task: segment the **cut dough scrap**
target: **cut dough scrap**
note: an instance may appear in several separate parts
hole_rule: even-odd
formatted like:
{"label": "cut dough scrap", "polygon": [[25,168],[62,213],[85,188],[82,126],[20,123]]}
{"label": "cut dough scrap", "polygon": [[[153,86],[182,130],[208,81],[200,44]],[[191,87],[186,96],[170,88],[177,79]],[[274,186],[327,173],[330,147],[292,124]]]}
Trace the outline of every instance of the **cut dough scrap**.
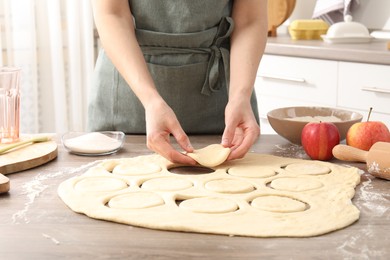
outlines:
{"label": "cut dough scrap", "polygon": [[194,159],[196,161],[201,165],[207,167],[215,167],[225,162],[229,155],[231,150],[230,149],[225,147],[220,144],[213,144],[204,148],[195,150],[194,151],[193,153],[188,153],[187,155]]}
{"label": "cut dough scrap", "polygon": [[300,201],[296,200],[292,198],[272,195],[266,195],[268,196],[263,196],[255,198],[252,202],[251,205],[255,208],[260,209],[266,211],[275,212],[286,213],[304,211],[306,208],[306,204]]}

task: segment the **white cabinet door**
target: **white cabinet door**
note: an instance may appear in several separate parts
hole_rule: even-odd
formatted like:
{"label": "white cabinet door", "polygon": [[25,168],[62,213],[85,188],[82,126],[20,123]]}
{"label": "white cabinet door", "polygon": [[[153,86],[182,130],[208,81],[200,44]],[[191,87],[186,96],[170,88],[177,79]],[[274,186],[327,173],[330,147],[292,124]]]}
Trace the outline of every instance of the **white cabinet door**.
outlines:
{"label": "white cabinet door", "polygon": [[371,117],[371,121],[383,121],[388,125],[390,125],[390,66],[360,63],[340,62],[339,63],[338,100],[337,105],[344,108],[357,110],[366,116],[370,107],[373,107],[373,113]]}

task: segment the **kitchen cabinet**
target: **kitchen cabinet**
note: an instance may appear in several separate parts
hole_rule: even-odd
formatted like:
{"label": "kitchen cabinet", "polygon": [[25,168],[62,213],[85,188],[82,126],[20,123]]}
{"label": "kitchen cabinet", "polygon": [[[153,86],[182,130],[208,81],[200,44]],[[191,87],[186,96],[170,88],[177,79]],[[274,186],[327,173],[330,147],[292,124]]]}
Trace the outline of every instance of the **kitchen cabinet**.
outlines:
{"label": "kitchen cabinet", "polygon": [[338,91],[338,95],[337,106],[348,109],[355,110],[364,114],[368,111],[370,107],[373,107],[373,112],[370,120],[377,121],[377,120],[385,122],[388,125],[390,125],[390,66],[359,63],[343,62],[339,62]]}
{"label": "kitchen cabinet", "polygon": [[269,111],[278,107],[297,106],[323,106],[340,108],[358,112],[362,114],[366,117],[370,107],[375,109],[370,119],[384,121],[388,126],[390,123],[390,65],[340,61],[314,58],[298,57],[279,55],[265,54],[259,67],[255,84],[256,94],[258,99],[261,129],[263,134],[271,134],[275,133],[269,124],[266,116]]}

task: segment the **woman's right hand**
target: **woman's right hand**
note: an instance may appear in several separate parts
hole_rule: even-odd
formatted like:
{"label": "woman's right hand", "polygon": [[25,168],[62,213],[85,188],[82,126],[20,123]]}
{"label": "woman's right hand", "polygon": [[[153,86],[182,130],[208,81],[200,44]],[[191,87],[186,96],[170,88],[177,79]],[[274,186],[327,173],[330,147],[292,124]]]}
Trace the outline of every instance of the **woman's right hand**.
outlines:
{"label": "woman's right hand", "polygon": [[171,133],[182,149],[183,149],[187,152],[193,152],[193,149],[189,139],[178,121],[176,116],[171,108],[162,100],[157,100],[159,101],[150,102],[145,108],[147,143],[148,148],[154,151],[174,163],[193,165],[197,164],[192,158],[178,151],[171,145],[170,138]]}

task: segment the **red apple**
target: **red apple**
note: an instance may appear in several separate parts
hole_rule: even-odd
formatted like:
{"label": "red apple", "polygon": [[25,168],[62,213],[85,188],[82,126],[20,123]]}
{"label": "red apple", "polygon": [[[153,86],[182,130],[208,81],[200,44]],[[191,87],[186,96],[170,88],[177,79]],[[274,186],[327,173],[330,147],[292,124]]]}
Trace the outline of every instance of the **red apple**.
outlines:
{"label": "red apple", "polygon": [[356,123],[350,127],[347,133],[346,138],[346,144],[364,150],[368,151],[375,142],[381,141],[386,142],[390,142],[390,134],[389,130],[386,125],[382,122],[378,121],[369,121],[363,122]]}
{"label": "red apple", "polygon": [[312,122],[305,125],[302,131],[301,136],[301,142],[305,152],[309,155],[311,159],[317,160],[321,160],[326,161],[332,159],[333,157],[332,151],[333,147],[340,143],[340,134],[338,128],[333,123],[327,122]]}
{"label": "red apple", "polygon": [[372,106],[369,110],[368,117],[366,122],[360,122],[356,123],[350,127],[347,133],[346,137],[346,141],[347,145],[353,146],[353,147],[368,151],[374,143],[381,141],[386,142],[390,142],[390,134],[389,130],[386,125],[382,122],[378,121],[369,121],[371,113],[373,109]]}

